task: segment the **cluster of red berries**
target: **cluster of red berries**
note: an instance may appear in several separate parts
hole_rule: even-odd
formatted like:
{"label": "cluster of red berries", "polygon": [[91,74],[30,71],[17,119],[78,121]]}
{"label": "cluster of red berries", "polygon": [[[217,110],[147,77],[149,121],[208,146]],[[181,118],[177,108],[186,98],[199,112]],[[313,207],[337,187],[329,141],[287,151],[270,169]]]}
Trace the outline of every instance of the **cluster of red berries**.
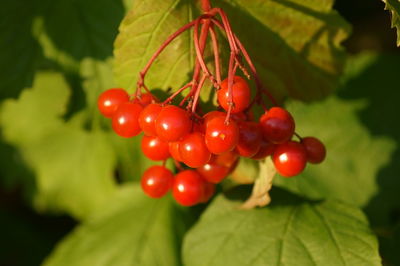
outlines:
{"label": "cluster of red berries", "polygon": [[[189,206],[208,201],[214,193],[216,184],[220,182],[234,170],[240,156],[259,160],[271,155],[277,171],[283,176],[292,177],[302,172],[306,165],[307,161],[311,163],[321,163],[325,157],[325,147],[319,140],[313,137],[302,138],[300,142],[291,140],[295,131],[295,122],[290,113],[281,107],[274,107],[266,111],[257,123],[248,111],[251,97],[249,86],[243,78],[235,75],[231,92],[229,92],[227,79],[221,82],[217,95],[219,106],[230,114],[222,111],[212,111],[201,117],[195,116],[188,111],[177,106],[166,104],[159,104],[151,94],[147,93],[138,98],[131,100],[124,89],[110,89],[101,94],[98,101],[98,107],[104,116],[112,119],[112,127],[119,136],[130,138],[144,132],[141,144],[142,152],[150,159],[156,161],[164,161],[172,156],[179,168],[180,172],[174,176],[172,172],[163,166],[153,166],[146,170],[142,177],[142,187],[145,193],[151,197],[158,198],[164,196],[171,188],[173,196],[177,202],[185,206]],[[181,163],[188,167],[183,167]]]}

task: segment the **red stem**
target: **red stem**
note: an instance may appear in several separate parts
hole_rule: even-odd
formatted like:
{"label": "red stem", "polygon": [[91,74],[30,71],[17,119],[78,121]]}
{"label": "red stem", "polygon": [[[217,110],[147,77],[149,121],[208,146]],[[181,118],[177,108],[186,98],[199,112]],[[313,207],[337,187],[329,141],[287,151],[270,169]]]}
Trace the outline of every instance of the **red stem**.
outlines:
{"label": "red stem", "polygon": [[221,83],[221,70],[219,53],[219,49],[217,37],[215,31],[213,27],[213,25],[211,25],[210,28],[210,35],[212,40],[212,44],[213,48],[215,65],[216,78],[218,86],[217,89],[219,88],[219,84]]}
{"label": "red stem", "polygon": [[139,79],[137,83],[138,89],[142,88],[140,87],[145,87],[144,84],[144,78],[152,64],[159,55],[174,39],[187,30],[194,26],[196,21],[193,21],[183,26],[175,32],[168,37],[167,39],[158,49],[152,56],[148,62],[143,69],[139,73]]}
{"label": "red stem", "polygon": [[198,85],[196,89],[196,91],[193,102],[192,109],[192,113],[195,113],[198,102],[199,97],[202,86],[203,87],[206,77],[207,76],[203,74],[203,76],[202,76]]}
{"label": "red stem", "polygon": [[190,82],[188,83],[181,88],[175,92],[162,103],[162,105],[164,105],[170,102],[171,101],[179,94],[184,90],[189,87],[192,86],[192,83]]}

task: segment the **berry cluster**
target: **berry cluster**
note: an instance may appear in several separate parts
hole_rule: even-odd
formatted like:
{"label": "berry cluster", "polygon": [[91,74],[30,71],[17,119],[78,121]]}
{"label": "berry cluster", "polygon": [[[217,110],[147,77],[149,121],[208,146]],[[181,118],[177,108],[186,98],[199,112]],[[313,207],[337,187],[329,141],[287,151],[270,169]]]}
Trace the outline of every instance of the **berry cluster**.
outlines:
{"label": "berry cluster", "polygon": [[169,99],[163,103],[158,103],[156,98],[150,92],[131,99],[124,89],[110,89],[101,94],[98,101],[98,108],[104,116],[112,119],[112,128],[119,135],[127,138],[136,136],[143,131],[141,146],[144,155],[153,161],[164,161],[172,157],[179,172],[174,176],[172,172],[164,166],[153,166],[146,170],[142,177],[141,185],[145,193],[151,197],[156,198],[162,197],[170,190],[178,203],[185,206],[189,206],[208,201],[215,192],[215,184],[219,183],[233,171],[240,157],[245,157],[260,160],[271,155],[277,171],[283,176],[290,177],[297,175],[303,171],[307,162],[314,163],[321,163],[325,156],[325,147],[319,140],[313,137],[300,138],[300,142],[291,140],[295,132],[295,122],[290,113],[281,107],[273,107],[268,110],[256,121],[250,111],[251,103],[250,89],[245,79],[234,75],[231,92],[228,88],[228,78],[221,82],[217,95],[220,111],[215,110],[200,116],[178,106],[168,104]]}
{"label": "berry cluster", "polygon": [[[141,145],[143,153],[151,160],[164,162],[163,166],[152,166],[144,172],[141,183],[144,192],[151,197],[158,198],[164,196],[170,189],[177,202],[185,206],[189,206],[208,201],[214,193],[216,184],[220,182],[234,170],[240,157],[245,157],[260,160],[272,155],[272,159],[278,172],[283,176],[290,177],[297,175],[305,168],[307,162],[316,163],[323,161],[325,154],[325,147],[318,139],[311,137],[301,138],[295,131],[295,122],[290,113],[281,107],[268,108],[262,96],[267,96],[272,106],[278,106],[277,100],[263,86],[248,52],[233,31],[226,13],[220,8],[212,8],[209,1],[201,0],[203,14],[171,34],[155,52],[139,74],[135,95],[130,97],[124,89],[110,89],[101,94],[98,101],[98,107],[104,116],[112,119],[112,127],[118,135],[129,138],[144,132]],[[144,80],[151,66],[166,47],[182,33],[193,28],[193,45],[196,57],[192,79],[167,98],[164,102],[160,102],[154,97],[146,86]],[[204,114],[198,107],[199,96],[207,79],[216,90],[219,109]],[[230,54],[229,61],[226,68],[222,68],[217,29],[221,31],[229,44]],[[214,56],[214,74],[203,58],[208,38],[211,40],[211,50]],[[235,73],[242,70],[243,75],[255,81],[256,92],[253,98],[247,81]],[[165,160],[172,157],[178,172],[175,176],[165,165]],[[266,112],[257,120],[252,112],[255,104],[262,107]],[[178,106],[171,105],[172,100],[178,95],[191,88]],[[223,81],[220,74],[226,69],[227,78]],[[294,134],[300,141],[291,140]]]}

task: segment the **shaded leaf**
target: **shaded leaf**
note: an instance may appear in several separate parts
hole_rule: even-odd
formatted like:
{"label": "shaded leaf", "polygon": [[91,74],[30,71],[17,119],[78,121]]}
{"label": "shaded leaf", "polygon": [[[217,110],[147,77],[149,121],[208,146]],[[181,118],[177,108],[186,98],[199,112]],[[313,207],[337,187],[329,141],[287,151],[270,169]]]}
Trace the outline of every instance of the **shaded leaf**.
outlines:
{"label": "shaded leaf", "polygon": [[390,12],[391,16],[392,24],[391,23],[392,28],[396,28],[397,30],[397,46],[400,46],[400,1],[398,0],[382,0],[385,4],[385,10],[391,11]]}
{"label": "shaded leaf", "polygon": [[380,265],[377,240],[370,230],[363,214],[359,209],[343,204],[331,201],[316,203],[303,201],[299,199],[288,200],[289,195],[285,193],[282,197],[279,205],[276,200],[267,208],[248,210],[238,210],[238,202],[233,202],[221,196],[216,199],[202,216],[198,223],[191,229],[184,239],[183,256],[184,264],[189,266],[200,265],[309,265]]}
{"label": "shaded leaf", "polygon": [[37,42],[32,35],[31,30],[33,22],[36,1],[30,0],[11,0],[7,1],[3,1],[0,11],[0,41],[0,94],[0,99],[10,97],[14,97],[18,96],[21,90],[27,86],[30,86],[33,79],[34,73],[36,66],[36,62],[41,56],[41,49]]}
{"label": "shaded leaf", "polygon": [[152,199],[145,196],[138,186],[125,186],[120,189],[117,195],[108,202],[103,209],[77,228],[76,230],[60,243],[44,263],[45,266],[80,265],[117,265],[121,266],[158,265],[179,265],[179,243],[174,231],[175,223],[174,219],[178,219],[174,205],[169,197],[161,199]]}

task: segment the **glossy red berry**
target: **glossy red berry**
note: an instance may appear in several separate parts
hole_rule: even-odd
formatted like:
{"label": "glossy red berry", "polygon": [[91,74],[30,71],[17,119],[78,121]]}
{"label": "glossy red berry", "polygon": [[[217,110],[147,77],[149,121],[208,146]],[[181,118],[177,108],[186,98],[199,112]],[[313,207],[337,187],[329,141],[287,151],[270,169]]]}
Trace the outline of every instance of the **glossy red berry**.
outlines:
{"label": "glossy red berry", "polygon": [[158,116],[156,120],[156,133],[162,140],[167,141],[177,141],[185,135],[191,130],[191,126],[192,124],[188,113],[184,110],[178,107],[171,105],[163,107]]}
{"label": "glossy red berry", "polygon": [[156,136],[155,121],[162,108],[159,104],[149,104],[144,108],[139,117],[139,123],[141,128],[146,135],[151,136]]}
{"label": "glossy red berry", "polygon": [[142,139],[141,146],[143,152],[146,157],[152,160],[157,161],[161,161],[166,159],[170,157],[169,148],[169,146],[167,142],[162,141],[159,137],[155,136],[146,136],[144,135]]}
{"label": "glossy red berry", "polygon": [[238,161],[239,156],[236,152],[232,151],[228,151],[230,152],[226,152],[219,155],[215,155],[211,158],[210,162],[216,164],[224,166],[230,168]]}
{"label": "glossy red berry", "polygon": [[308,162],[315,164],[321,163],[325,158],[326,156],[326,149],[323,143],[318,139],[314,137],[304,137],[301,142],[303,145],[305,149],[307,154],[307,158]]}
{"label": "glossy red berry", "polygon": [[225,177],[227,177],[230,172],[230,167],[228,167],[214,163],[210,162],[198,168],[197,169],[197,170],[202,176],[208,182],[216,184],[221,182]]}
{"label": "glossy red berry", "polygon": [[172,172],[163,166],[152,166],[145,171],[142,177],[141,182],[141,186],[144,192],[149,196],[153,198],[159,198],[163,196],[172,188],[173,182],[173,176]]}
{"label": "glossy red berry", "polygon": [[190,167],[195,168],[199,167],[207,163],[211,159],[211,154],[206,145],[204,139],[204,135],[198,132],[194,132],[184,136],[179,145],[180,150],[180,154],[183,162]]}
{"label": "glossy red berry", "polygon": [[169,152],[172,158],[179,162],[181,162],[183,161],[182,157],[180,153],[180,141],[176,141],[172,142],[169,142]]}
{"label": "glossy red berry", "polygon": [[[242,77],[238,76],[234,76],[233,82],[232,93],[233,109],[232,107],[231,113],[237,113],[241,112],[246,109],[249,105],[251,98],[251,94],[250,89],[246,81]],[[218,101],[222,108],[228,111],[230,98],[228,86],[228,78],[227,78],[221,82],[221,86],[217,93]]]}
{"label": "glossy red berry", "polygon": [[211,153],[220,154],[233,150],[237,144],[239,139],[239,130],[237,125],[235,121],[229,121],[229,124],[225,124],[225,117],[217,116],[212,119],[207,123],[206,127],[205,140],[207,147]]}
{"label": "glossy red berry", "polygon": [[138,102],[139,103],[144,107],[145,107],[150,104],[153,103],[157,102],[156,98],[150,93],[145,93],[140,96],[140,99],[138,98],[135,99],[134,102]]}
{"label": "glossy red berry", "polygon": [[102,114],[106,117],[110,118],[113,116],[120,105],[129,101],[129,97],[128,93],[124,90],[119,88],[114,88],[116,89],[110,89],[103,92],[99,97],[97,102],[98,108]]}
{"label": "glossy red berry", "polygon": [[214,118],[219,116],[224,117],[226,117],[227,114],[224,112],[213,110],[215,111],[211,111],[207,113],[203,116],[203,122],[205,126],[206,126],[209,121]]}
{"label": "glossy red berry", "polygon": [[138,120],[140,114],[143,108],[140,104],[136,103],[126,102],[127,103],[122,103],[114,114],[112,118],[112,127],[115,132],[119,135],[127,138],[132,137],[138,135],[141,131]]}
{"label": "glossy red berry", "polygon": [[244,121],[238,122],[239,132],[239,139],[238,143],[236,147],[236,151],[240,156],[247,157],[252,157],[257,153],[260,148],[262,138],[262,134],[258,123],[254,122]]}
{"label": "glossy red berry", "polygon": [[202,198],[200,200],[201,203],[204,203],[209,201],[214,194],[215,192],[215,185],[211,183],[207,182],[205,182],[204,186],[204,190]]}
{"label": "glossy red berry", "polygon": [[282,108],[278,107],[273,107],[263,115],[260,118],[260,125],[263,135],[266,140],[276,144],[284,143],[290,140],[294,133],[295,129],[295,123],[293,118],[289,112]]}
{"label": "glossy red berry", "polygon": [[260,148],[258,152],[253,156],[251,158],[255,160],[260,160],[265,158],[268,156],[272,155],[275,149],[276,145],[277,144],[274,144],[265,140],[266,139],[262,139],[260,144]]}
{"label": "glossy red berry", "polygon": [[192,206],[200,202],[204,195],[204,191],[205,181],[197,171],[193,170],[184,170],[176,175],[174,181],[172,190],[174,199],[180,204],[184,206]]}
{"label": "glossy red berry", "polygon": [[307,156],[306,151],[302,144],[292,141],[283,144],[277,145],[273,155],[273,160],[275,167],[279,174],[285,177],[291,177],[300,174],[304,169],[306,165],[307,161]]}

